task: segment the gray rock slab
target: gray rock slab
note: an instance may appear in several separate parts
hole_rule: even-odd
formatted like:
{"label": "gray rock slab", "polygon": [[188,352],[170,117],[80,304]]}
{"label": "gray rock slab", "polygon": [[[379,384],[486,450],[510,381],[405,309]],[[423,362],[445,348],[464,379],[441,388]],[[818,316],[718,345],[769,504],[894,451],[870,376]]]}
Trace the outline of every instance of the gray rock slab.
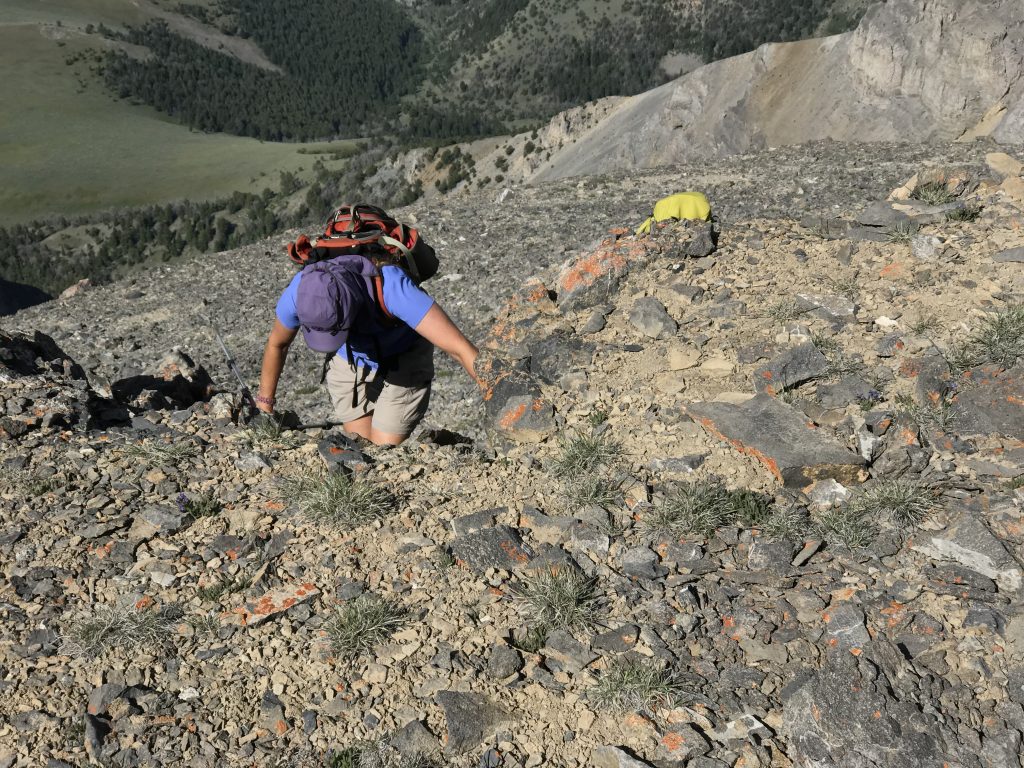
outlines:
{"label": "gray rock slab", "polygon": [[598,635],[591,641],[591,646],[598,650],[614,653],[625,653],[635,648],[640,631],[638,625],[628,624],[616,629],[609,630]]}
{"label": "gray rock slab", "polygon": [[188,519],[188,515],[184,512],[172,507],[149,506],[145,508],[138,513],[134,519],[128,534],[129,538],[135,540],[151,538],[158,535],[163,536],[171,534],[184,527]]}
{"label": "gray rock slab", "polygon": [[451,526],[454,533],[458,536],[463,536],[494,525],[496,520],[497,515],[504,513],[507,508],[495,508],[493,509],[487,509],[461,516],[452,519]]}
{"label": "gray rock slab", "polygon": [[665,307],[658,299],[648,296],[637,300],[629,312],[628,317],[630,324],[646,336],[653,338],[666,338],[674,334],[678,327],[676,323],[669,315]]}
{"label": "gray rock slab", "polygon": [[622,570],[626,575],[642,579],[655,579],[663,577],[668,573],[668,569],[660,564],[658,554],[646,547],[635,547],[625,551],[622,555]]}
{"label": "gray rock slab", "polygon": [[332,436],[318,442],[318,452],[329,471],[340,471],[354,473],[368,471],[371,463],[367,456],[361,451],[355,442],[343,436]]}
{"label": "gray rock slab", "polygon": [[856,304],[844,295],[801,293],[796,296],[797,304],[800,308],[809,312],[813,315],[834,323],[856,323]]}
{"label": "gray rock slab", "polygon": [[555,630],[550,633],[541,652],[545,660],[545,666],[552,672],[562,672],[573,675],[577,674],[598,658],[598,654],[593,651],[564,630]]}
{"label": "gray rock slab", "polygon": [[534,551],[524,543],[519,533],[508,526],[501,525],[491,528],[484,528],[458,536],[451,544],[452,553],[456,559],[479,574],[490,568],[498,568],[509,570],[526,567],[535,556]]}
{"label": "gray rock slab", "polygon": [[959,435],[986,434],[998,434],[1024,441],[1024,366],[1017,366],[1005,371],[988,368],[975,369],[972,373],[970,387],[955,397],[957,417],[953,427]]}
{"label": "gray rock slab", "polygon": [[427,728],[422,721],[413,720],[398,730],[390,739],[390,744],[404,757],[412,759],[420,757],[431,757],[437,755],[440,751],[440,745],[438,740]]}
{"label": "gray rock slab", "polygon": [[622,749],[611,746],[601,746],[593,750],[591,757],[591,765],[595,768],[654,768],[651,764],[634,757]]}
{"label": "gray rock slab", "polygon": [[829,653],[824,667],[809,673],[803,682],[791,684],[783,692],[783,734],[789,746],[787,754],[795,765],[870,768],[919,768],[926,765],[962,765],[960,755],[947,753],[945,745],[958,743],[957,737],[932,714],[922,711],[914,695],[901,696],[898,686],[875,657],[867,664],[868,650],[859,658],[849,653]]}
{"label": "gray rock slab", "polygon": [[793,408],[765,394],[761,394],[742,404],[708,402],[694,403],[685,407],[685,413],[709,432],[742,453],[752,456],[762,462],[777,479],[789,487],[803,487],[819,479],[832,478],[845,485],[861,483],[865,460],[820,430],[809,427],[805,418]]}
{"label": "gray rock slab", "polygon": [[436,696],[436,701],[445,713],[447,731],[445,739],[445,751],[451,754],[461,754],[478,747],[482,742],[490,740],[499,726],[508,721],[508,713],[483,694],[451,691],[441,691]]}
{"label": "gray rock slab", "polygon": [[997,263],[1024,263],[1024,246],[1001,250],[993,256],[993,261]]}
{"label": "gray rock slab", "polygon": [[861,648],[870,641],[870,636],[867,630],[864,611],[861,607],[852,603],[841,603],[825,611],[824,617],[826,624],[825,633],[829,647],[848,651],[857,648]]}
{"label": "gray rock slab", "polygon": [[691,724],[687,723],[668,725],[659,742],[655,758],[655,763],[660,766],[689,766],[692,758],[705,755],[711,750],[711,745],[705,736]]}
{"label": "gray rock slab", "polygon": [[753,375],[753,383],[756,391],[773,395],[825,374],[828,369],[828,360],[812,343],[805,343],[789,349],[776,356],[766,365],[756,370]]}
{"label": "gray rock slab", "polygon": [[957,562],[974,571],[994,580],[1002,591],[1014,593],[1019,591],[1024,583],[1021,566],[984,522],[971,512],[963,512],[951,527],[941,533],[917,537],[912,543],[912,548],[936,560]]}

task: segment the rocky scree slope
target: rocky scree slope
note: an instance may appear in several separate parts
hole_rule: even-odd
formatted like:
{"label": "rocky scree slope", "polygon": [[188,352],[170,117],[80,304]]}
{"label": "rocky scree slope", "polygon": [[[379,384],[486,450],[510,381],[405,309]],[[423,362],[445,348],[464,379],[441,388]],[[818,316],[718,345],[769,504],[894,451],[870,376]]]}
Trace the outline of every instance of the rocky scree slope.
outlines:
{"label": "rocky scree slope", "polygon": [[[320,765],[351,758],[348,746],[389,738],[391,747],[362,748],[364,761],[461,766],[815,766],[1018,766],[1024,719],[1024,620],[1019,611],[1024,540],[1020,525],[1020,347],[986,333],[1021,322],[1022,168],[1009,157],[945,167],[928,162],[889,202],[883,189],[856,208],[823,188],[816,215],[781,220],[794,203],[786,162],[808,169],[808,156],[777,155],[755,214],[730,187],[716,188],[716,200],[735,215],[716,232],[703,225],[669,225],[642,239],[618,229],[552,268],[535,261],[537,276],[495,311],[481,368],[488,382],[484,419],[490,442],[431,430],[397,450],[362,449],[327,433],[260,433],[233,424],[231,400],[181,351],[130,377],[90,378],[43,336],[8,330],[1,337],[5,440],[0,445],[2,521],[0,764]],[[83,291],[49,314],[55,337],[85,351],[79,311],[164,297],[163,315],[152,305],[98,333],[119,333],[118,351],[171,330],[199,294],[181,266],[153,276],[151,283]],[[671,179],[589,180],[583,206],[565,183],[511,194],[500,207],[478,201],[551,255],[543,196],[560,194],[584,233],[623,211],[619,196],[645,194]],[[378,642],[355,650],[345,638],[353,610],[385,605]],[[336,483],[365,495],[324,509],[308,494],[326,463]],[[826,167],[856,180],[854,155]],[[458,241],[454,221],[434,235]]]}

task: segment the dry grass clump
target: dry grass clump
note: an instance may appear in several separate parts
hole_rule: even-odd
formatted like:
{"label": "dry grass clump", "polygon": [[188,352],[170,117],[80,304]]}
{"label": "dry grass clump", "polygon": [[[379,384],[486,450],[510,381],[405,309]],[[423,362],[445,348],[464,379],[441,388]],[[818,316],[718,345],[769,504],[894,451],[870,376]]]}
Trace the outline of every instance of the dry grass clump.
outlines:
{"label": "dry grass clump", "polygon": [[328,751],[324,765],[328,768],[437,768],[438,764],[432,756],[420,754],[407,756],[401,754],[385,741],[364,742],[335,751]]}
{"label": "dry grass clump", "polygon": [[953,400],[948,397],[944,397],[934,401],[929,400],[923,403],[919,403],[909,396],[903,395],[896,398],[897,412],[919,428],[923,430],[932,430],[945,434],[954,428],[961,414],[960,409]]}
{"label": "dry grass clump", "polygon": [[898,526],[914,525],[924,520],[936,507],[936,494],[934,490],[916,481],[902,478],[882,479],[850,501],[850,506],[865,517],[876,520],[886,518]]}
{"label": "dry grass clump", "polygon": [[917,232],[917,227],[910,223],[900,221],[887,230],[886,235],[888,242],[895,244],[910,244]]}
{"label": "dry grass clump", "polygon": [[579,432],[569,438],[562,440],[560,453],[553,463],[552,473],[560,480],[560,493],[569,509],[575,510],[591,506],[609,506],[618,500],[619,483],[610,474],[611,468],[621,451],[621,446],[611,438],[606,431],[593,430],[588,433]]}
{"label": "dry grass clump", "polygon": [[957,195],[951,192],[945,184],[941,182],[934,181],[920,184],[912,191],[911,197],[932,206],[944,205],[953,202],[957,199]]}
{"label": "dry grass clump", "polygon": [[346,661],[350,661],[371,651],[375,645],[384,640],[405,623],[406,610],[393,600],[370,594],[363,594],[341,605],[337,611],[326,619],[323,626],[329,650],[333,656]]}
{"label": "dry grass clump", "polygon": [[619,711],[631,711],[650,710],[674,705],[685,693],[683,686],[671,671],[658,662],[650,659],[627,656],[615,660],[590,691],[591,698],[600,706]]}
{"label": "dry grass clump", "polygon": [[645,517],[644,527],[651,532],[676,536],[691,534],[709,536],[718,528],[732,520],[733,510],[729,493],[718,481],[702,481],[676,484],[670,489],[662,503],[655,505],[650,514]]}
{"label": "dry grass clump", "polygon": [[351,529],[385,517],[395,508],[397,500],[388,490],[361,479],[355,479],[343,473],[321,473],[314,471],[308,471],[298,476],[287,479],[283,487],[282,497],[284,501],[296,504],[303,515],[316,523],[339,529]]}
{"label": "dry grass clump", "polygon": [[728,524],[737,524],[749,527],[762,527],[775,515],[773,499],[763,494],[744,489],[729,491],[718,480],[702,480],[689,483],[679,483],[670,488],[662,503],[656,505],[644,521],[645,529],[656,534],[679,536],[690,534],[709,536],[718,528]]}
{"label": "dry grass clump", "polygon": [[831,544],[838,544],[853,549],[867,547],[875,540],[879,532],[878,526],[865,510],[851,504],[830,509],[820,514],[817,521],[820,535]]}
{"label": "dry grass clump", "polygon": [[596,580],[573,568],[563,567],[543,571],[524,578],[513,593],[514,603],[528,623],[546,634],[555,629],[576,630],[588,630],[594,625],[600,614],[597,602],[598,597]]}
{"label": "dry grass clump", "polygon": [[198,445],[187,441],[167,441],[160,439],[153,439],[129,444],[125,452],[128,457],[138,460],[150,466],[168,465],[173,466],[187,459],[197,456],[199,452]]}
{"label": "dry grass clump", "polygon": [[782,324],[792,321],[804,314],[806,312],[794,299],[782,299],[770,306],[766,311],[766,315],[777,323]]}
{"label": "dry grass clump", "polygon": [[72,620],[61,638],[61,653],[68,655],[95,658],[114,646],[130,651],[150,651],[165,646],[182,615],[175,607],[148,607],[113,605],[98,605],[91,614]]}

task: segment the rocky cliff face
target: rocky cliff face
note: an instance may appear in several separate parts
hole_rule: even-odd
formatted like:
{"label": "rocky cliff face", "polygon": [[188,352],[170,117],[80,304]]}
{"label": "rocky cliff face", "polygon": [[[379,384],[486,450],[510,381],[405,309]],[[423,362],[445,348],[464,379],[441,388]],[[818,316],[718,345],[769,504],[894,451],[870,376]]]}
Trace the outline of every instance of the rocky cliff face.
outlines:
{"label": "rocky cliff face", "polygon": [[1024,6],[1014,1],[895,0],[875,6],[854,32],[822,39],[766,45],[751,53],[716,62],[651,91],[620,101],[599,123],[553,145],[550,158],[532,173],[539,180],[669,164],[688,158],[714,156],[816,140],[913,142],[987,136],[1007,143],[1024,142]]}

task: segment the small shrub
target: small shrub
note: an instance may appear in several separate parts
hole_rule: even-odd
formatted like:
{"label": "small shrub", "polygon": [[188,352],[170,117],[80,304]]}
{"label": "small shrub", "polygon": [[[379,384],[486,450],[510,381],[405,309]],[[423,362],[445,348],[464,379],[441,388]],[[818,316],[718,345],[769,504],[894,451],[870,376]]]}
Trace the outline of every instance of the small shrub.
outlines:
{"label": "small shrub", "polygon": [[712,481],[698,481],[690,483],[680,483],[671,488],[663,502],[655,506],[644,522],[645,528],[656,533],[677,536],[692,534],[708,536],[733,518],[734,509],[730,495],[720,483]]}
{"label": "small shrub", "polygon": [[176,498],[176,503],[180,512],[187,514],[193,519],[197,519],[216,516],[223,508],[221,503],[214,497],[212,493],[204,493],[198,496],[190,498],[182,491]]}
{"label": "small shrub", "polygon": [[766,311],[766,315],[777,323],[782,324],[792,321],[804,314],[806,310],[802,309],[797,302],[791,299],[783,299],[770,306]]}
{"label": "small shrub", "polygon": [[97,657],[111,647],[120,647],[132,651],[150,651],[165,645],[181,615],[178,609],[170,607],[159,608],[112,605],[101,605],[96,607],[92,614],[72,621],[62,638],[61,653],[74,656]]}
{"label": "small shrub", "polygon": [[391,600],[368,594],[363,594],[343,604],[334,615],[330,616],[324,623],[323,627],[331,653],[339,659],[350,661],[363,654],[370,652],[376,644],[384,640],[405,622],[406,612],[399,604]]}
{"label": "small shrub", "polygon": [[591,628],[598,617],[596,581],[574,568],[564,567],[545,571],[525,578],[514,592],[514,602],[528,623],[547,632],[554,629],[585,630]]}
{"label": "small shrub", "polygon": [[847,505],[826,510],[819,516],[818,521],[822,537],[832,544],[840,544],[850,549],[866,547],[872,543],[878,534],[878,527],[870,518],[866,517],[862,510],[852,505]]}
{"label": "small shrub", "polygon": [[396,499],[387,491],[364,480],[354,479],[343,473],[328,473],[324,475],[312,471],[286,480],[284,487],[284,499],[289,502],[294,501],[305,516],[312,521],[340,529],[351,529],[384,517],[395,507]]}
{"label": "small shrub", "polygon": [[913,198],[934,206],[947,204],[957,200],[956,195],[950,192],[946,185],[940,182],[927,182],[916,187],[911,194]]}
{"label": "small shrub", "polygon": [[924,520],[935,507],[935,491],[916,482],[899,478],[882,480],[850,501],[850,507],[866,518],[876,520],[882,517],[886,517],[899,526],[914,525]]}
{"label": "small shrub", "polygon": [[860,293],[860,286],[856,278],[828,278],[827,282],[831,291],[852,301],[856,301]]}
{"label": "small shrub", "polygon": [[946,214],[946,220],[950,222],[974,222],[980,215],[983,209],[979,206],[968,205],[950,212]]}
{"label": "small shrub", "polygon": [[591,697],[601,706],[620,711],[639,711],[671,706],[681,698],[684,692],[683,687],[671,672],[658,663],[649,659],[625,657],[614,661],[591,690]]}

